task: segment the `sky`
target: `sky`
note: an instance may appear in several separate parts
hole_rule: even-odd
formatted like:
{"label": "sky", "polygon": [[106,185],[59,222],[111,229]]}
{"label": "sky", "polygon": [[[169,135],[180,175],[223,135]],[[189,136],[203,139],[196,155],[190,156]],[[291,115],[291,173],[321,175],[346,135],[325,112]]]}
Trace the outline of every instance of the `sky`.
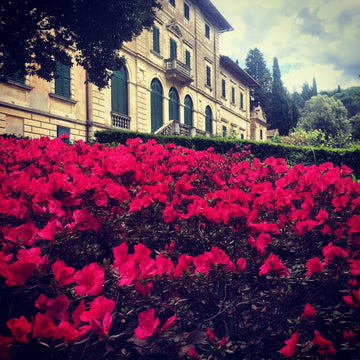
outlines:
{"label": "sky", "polygon": [[238,59],[240,67],[245,68],[245,60],[250,49],[258,48],[264,56],[268,68],[272,73],[273,58],[277,57],[280,68],[282,81],[289,92],[301,91],[303,84],[307,81],[311,87],[315,77],[318,91],[338,89],[338,84],[343,89],[353,86],[360,86],[360,0],[253,0],[249,1],[241,0],[210,0],[235,30],[220,35],[220,54],[229,56],[234,60]]}

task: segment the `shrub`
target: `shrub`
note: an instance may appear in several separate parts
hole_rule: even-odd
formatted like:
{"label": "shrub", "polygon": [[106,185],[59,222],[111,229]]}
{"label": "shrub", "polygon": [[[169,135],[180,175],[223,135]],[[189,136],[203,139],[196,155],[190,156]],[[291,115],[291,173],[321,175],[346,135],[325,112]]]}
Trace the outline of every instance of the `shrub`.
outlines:
{"label": "shrub", "polygon": [[356,359],[359,352],[360,264],[360,184],[352,181],[347,166],[335,167],[330,163],[307,167],[299,164],[289,168],[284,159],[269,158],[264,161],[250,157],[248,152],[230,152],[224,155],[212,151],[196,151],[172,144],[160,145],[153,139],[144,144],[138,139],[128,141],[126,145],[110,148],[95,143],[92,147],[80,141],[70,146],[57,139],[14,140],[0,138],[0,219],[2,246],[0,253],[1,296],[0,353],[3,358],[62,359],[66,358],[103,359],[279,359],[292,356],[299,359]]}

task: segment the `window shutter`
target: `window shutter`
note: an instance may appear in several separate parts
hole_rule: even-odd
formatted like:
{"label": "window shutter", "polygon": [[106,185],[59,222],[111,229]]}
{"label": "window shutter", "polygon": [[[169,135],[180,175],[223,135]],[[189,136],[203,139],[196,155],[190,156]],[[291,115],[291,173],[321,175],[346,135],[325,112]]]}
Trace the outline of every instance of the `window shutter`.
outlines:
{"label": "window shutter", "polygon": [[176,41],[175,41],[172,39],[170,39],[170,58],[177,58],[177,45]]}
{"label": "window shutter", "polygon": [[153,26],[153,51],[160,53],[160,48],[159,33],[159,29],[157,27]]}

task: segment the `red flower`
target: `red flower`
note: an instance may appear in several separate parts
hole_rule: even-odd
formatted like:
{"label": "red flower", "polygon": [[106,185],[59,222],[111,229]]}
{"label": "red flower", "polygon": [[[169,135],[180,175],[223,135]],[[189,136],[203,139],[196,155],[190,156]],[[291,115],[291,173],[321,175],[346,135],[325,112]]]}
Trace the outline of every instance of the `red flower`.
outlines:
{"label": "red flower", "polygon": [[146,283],[142,284],[138,281],[135,281],[135,290],[140,294],[144,296],[146,296],[150,294],[153,288],[153,283],[151,282]]}
{"label": "red flower", "polygon": [[343,336],[346,341],[353,345],[355,345],[357,340],[356,341],[356,337],[353,331],[351,330],[348,331],[344,330],[343,332]]}
{"label": "red flower", "polygon": [[347,305],[353,308],[358,308],[360,304],[360,289],[358,290],[352,290],[352,294],[354,295],[343,296],[343,299]]}
{"label": "red flower", "polygon": [[48,338],[53,336],[56,328],[53,320],[46,314],[37,313],[33,322],[32,329],[33,327],[33,332],[32,337],[35,338],[40,338],[44,337]]}
{"label": "red flower", "polygon": [[36,264],[25,261],[21,261],[19,260],[14,263],[9,265],[6,270],[6,284],[9,286],[17,285],[20,286],[24,285],[26,281],[32,274],[36,267]]}
{"label": "red flower", "polygon": [[166,275],[170,275],[174,266],[173,262],[171,260],[164,257],[163,253],[160,253],[156,260],[156,262],[157,274],[161,276],[161,275],[165,274]]}
{"label": "red flower", "polygon": [[241,272],[245,271],[246,267],[246,259],[244,258],[239,258],[237,262],[237,267],[239,272]]}
{"label": "red flower", "polygon": [[206,334],[207,338],[209,341],[213,341],[215,340],[215,336],[211,329],[209,328],[208,327]]}
{"label": "red flower", "polygon": [[352,276],[356,276],[360,275],[360,260],[352,260],[351,264],[350,265],[350,271]]}
{"label": "red flower", "polygon": [[260,268],[259,276],[265,275],[269,273],[270,272],[276,272],[281,276],[285,276],[289,275],[288,271],[284,265],[281,262],[276,255],[272,254],[265,261],[263,265]]}
{"label": "red flower", "polygon": [[61,321],[59,325],[57,326],[52,340],[55,341],[55,340],[63,338],[66,344],[67,343],[68,344],[77,339],[79,335],[79,331],[75,328],[67,321]]}
{"label": "red flower", "polygon": [[295,332],[291,337],[290,339],[286,340],[285,341],[286,346],[279,350],[280,353],[286,357],[290,357],[294,355],[296,351],[296,348],[299,336],[298,332]]}
{"label": "red flower", "polygon": [[360,231],[360,215],[355,215],[351,217],[347,220],[347,224],[349,227],[349,234],[355,233],[359,233]]}
{"label": "red flower", "polygon": [[326,357],[335,356],[337,352],[334,348],[331,341],[324,338],[322,336],[319,331],[314,330],[314,335],[315,337],[313,341],[313,344],[317,346],[319,348],[317,350],[319,354],[324,356]]}
{"label": "red flower", "polygon": [[316,311],[314,307],[312,307],[308,302],[305,306],[304,310],[301,316],[302,318],[306,318],[310,320],[314,320],[316,315]]}
{"label": "red flower", "polygon": [[5,337],[0,334],[0,359],[7,360],[11,360],[9,349],[9,345],[13,343],[13,337]]}
{"label": "red flower", "polygon": [[49,298],[46,303],[46,314],[55,320],[67,320],[68,318],[68,314],[67,309],[70,304],[70,301],[65,294],[62,294],[55,298]]}
{"label": "red flower", "polygon": [[65,263],[61,260],[57,260],[51,267],[54,274],[55,279],[57,280],[60,286],[68,285],[69,284],[73,282],[74,282],[73,275],[73,274],[75,270],[73,267],[66,267]]}
{"label": "red flower", "polygon": [[314,273],[321,272],[324,270],[324,266],[320,261],[318,257],[315,257],[306,262],[306,267],[308,268],[308,272],[306,274],[307,277],[311,277],[309,276]]}
{"label": "red flower", "polygon": [[227,341],[224,336],[219,342],[220,347],[224,347],[226,345]]}
{"label": "red flower", "polygon": [[178,262],[173,271],[173,276],[176,277],[180,277],[183,273],[183,271],[187,271],[189,268],[189,266],[193,259],[193,257],[183,254],[179,257]]}
{"label": "red flower", "polygon": [[[106,313],[111,313],[115,308],[115,301],[111,299],[108,299],[102,296],[97,296],[90,304],[90,310],[88,311],[84,311],[85,307],[83,303],[78,306],[82,308],[78,310],[79,317],[82,321],[86,321],[89,322],[93,318],[98,320],[102,319],[101,320],[105,317]],[[83,312],[80,314],[81,309]],[[74,319],[74,314],[73,317]]]}
{"label": "red flower", "polygon": [[7,323],[7,325],[11,331],[12,335],[13,336],[15,340],[22,342],[28,342],[27,335],[31,330],[31,326],[24,316],[21,316],[19,319],[15,318],[10,319]]}
{"label": "red flower", "polygon": [[196,350],[195,351],[194,347],[191,347],[188,353],[189,356],[191,360],[197,360],[198,358],[198,354]]}
{"label": "red flower", "polygon": [[328,245],[323,248],[323,252],[325,259],[325,265],[327,266],[330,264],[328,263],[334,262],[335,258],[339,258],[341,257],[345,258],[349,256],[343,249],[337,246],[333,246],[331,241]]}
{"label": "red flower", "polygon": [[139,324],[135,331],[134,335],[139,339],[144,339],[153,335],[156,331],[159,324],[159,320],[158,318],[154,319],[155,308],[154,310],[153,308],[142,312],[138,314],[138,322]]}
{"label": "red flower", "polygon": [[96,263],[92,263],[87,265],[81,270],[77,271],[74,275],[74,279],[77,284],[75,287],[75,291],[77,295],[90,295],[94,296],[98,295],[103,291],[104,279],[104,269]]}
{"label": "red flower", "polygon": [[177,316],[175,315],[171,316],[173,317],[168,318],[161,328],[162,333],[164,331],[170,330],[169,329],[173,326]]}

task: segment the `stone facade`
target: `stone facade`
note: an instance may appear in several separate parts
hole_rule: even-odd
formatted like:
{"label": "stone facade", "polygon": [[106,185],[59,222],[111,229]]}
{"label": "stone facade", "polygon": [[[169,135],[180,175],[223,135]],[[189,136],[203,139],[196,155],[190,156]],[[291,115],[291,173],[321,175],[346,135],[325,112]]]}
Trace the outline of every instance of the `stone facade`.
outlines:
{"label": "stone facade", "polygon": [[[126,59],[125,69],[126,79],[126,115],[112,110],[112,85],[102,90],[91,84],[85,84],[86,76],[85,70],[77,66],[72,66],[70,74],[70,99],[55,95],[55,81],[47,82],[36,77],[27,77],[22,84],[10,80],[0,85],[0,133],[13,133],[33,137],[45,136],[56,137],[63,131],[68,131],[72,140],[92,138],[94,131],[116,127],[143,132],[160,131],[174,120],[185,128],[189,128],[189,133],[223,136],[231,135],[247,139],[251,137],[250,116],[250,87],[258,86],[256,82],[230,59],[219,54],[220,33],[233,29],[209,0],[176,0],[173,5],[167,0],[162,0],[163,7],[158,13],[152,31],[145,30],[131,42],[124,45],[120,52]],[[155,80],[161,90],[161,101],[156,104],[162,108],[154,110],[152,100],[152,85]],[[155,116],[161,116],[157,125],[153,123]],[[174,113],[173,93],[177,99]],[[227,91],[223,97],[223,82]],[[190,115],[192,125],[188,125]]]}

